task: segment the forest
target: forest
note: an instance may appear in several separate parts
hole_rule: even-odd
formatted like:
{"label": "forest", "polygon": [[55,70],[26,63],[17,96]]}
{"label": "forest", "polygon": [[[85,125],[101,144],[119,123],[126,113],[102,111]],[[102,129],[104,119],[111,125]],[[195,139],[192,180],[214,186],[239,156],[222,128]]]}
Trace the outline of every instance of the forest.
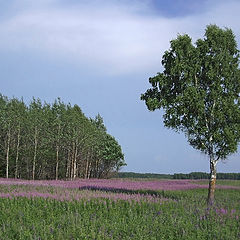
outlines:
{"label": "forest", "polygon": [[21,99],[13,98],[9,98],[0,94],[0,177],[28,179],[70,179],[83,178],[87,179],[92,178],[108,178],[115,172],[119,171],[121,167],[125,165],[124,156],[121,147],[115,138],[108,133],[102,118],[99,114],[93,119],[86,117],[78,105],[65,104],[60,98],[56,99],[54,103],[50,104],[34,98],[27,104]]}

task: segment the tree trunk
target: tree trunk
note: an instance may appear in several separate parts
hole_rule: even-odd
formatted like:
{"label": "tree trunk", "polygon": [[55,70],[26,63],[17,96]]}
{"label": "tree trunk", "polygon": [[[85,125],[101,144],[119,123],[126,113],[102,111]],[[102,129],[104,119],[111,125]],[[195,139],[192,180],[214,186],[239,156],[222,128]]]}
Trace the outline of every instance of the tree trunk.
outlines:
{"label": "tree trunk", "polygon": [[88,170],[88,174],[87,179],[90,179],[91,173],[91,161],[89,164]]}
{"label": "tree trunk", "polygon": [[20,126],[18,130],[17,143],[16,155],[15,164],[15,180],[18,176],[18,166],[19,152],[20,138]]}
{"label": "tree trunk", "polygon": [[88,155],[90,154],[87,154],[86,166],[85,170],[85,174],[84,178],[87,179],[88,169],[89,160],[89,156]]}
{"label": "tree trunk", "polygon": [[55,171],[56,177],[55,175],[55,180],[58,180],[58,174],[59,160],[59,146],[57,146],[56,151],[56,167]]}
{"label": "tree trunk", "polygon": [[37,149],[37,143],[38,145],[37,138],[37,128],[35,128],[34,144],[34,156],[33,161],[32,176],[32,180],[36,179],[35,178],[35,173],[36,163]]}
{"label": "tree trunk", "polygon": [[55,179],[58,180],[58,175],[59,161],[59,144],[60,132],[60,128],[61,128],[59,123],[58,128],[58,136],[57,140],[56,155],[56,167],[55,172],[56,174]]}
{"label": "tree trunk", "polygon": [[70,177],[70,172],[71,162],[70,153],[70,149],[68,149],[67,160],[67,164],[66,175],[65,175],[68,180]]}
{"label": "tree trunk", "polygon": [[77,155],[78,149],[77,148],[77,144],[74,145],[76,146],[75,149],[74,159],[73,168],[73,179],[76,179],[77,175]]}
{"label": "tree trunk", "polygon": [[212,159],[210,159],[210,178],[209,182],[208,197],[207,201],[208,205],[209,206],[213,205],[214,201],[214,197],[216,182],[216,169],[217,161]]}
{"label": "tree trunk", "polygon": [[75,142],[73,142],[72,152],[71,157],[71,166],[70,170],[72,170],[70,172],[71,180],[73,180],[74,168],[74,161],[75,147]]}
{"label": "tree trunk", "polygon": [[10,128],[7,135],[8,135],[7,143],[6,158],[6,178],[10,177],[9,176],[9,158],[10,144],[10,139],[11,135]]}
{"label": "tree trunk", "polygon": [[99,178],[99,161],[101,160],[97,159],[96,162],[96,169],[95,178]]}

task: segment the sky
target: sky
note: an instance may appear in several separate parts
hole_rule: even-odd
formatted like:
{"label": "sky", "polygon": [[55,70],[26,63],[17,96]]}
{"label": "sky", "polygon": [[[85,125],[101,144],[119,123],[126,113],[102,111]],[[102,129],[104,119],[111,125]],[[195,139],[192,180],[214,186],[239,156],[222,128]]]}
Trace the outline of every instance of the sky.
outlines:
{"label": "sky", "polygon": [[[0,93],[10,98],[14,97],[22,98],[29,103],[33,96],[51,104],[59,96],[65,103],[78,104],[87,117],[94,117],[99,113],[103,118],[109,133],[114,136],[122,147],[127,165],[121,170],[146,173],[187,173],[197,171],[209,172],[209,161],[207,156],[189,146],[186,137],[182,134],[165,128],[163,124],[162,111],[149,112],[140,97],[150,86],[148,79],[162,71],[161,60],[163,53],[170,48],[170,40],[176,38],[178,34],[189,34],[194,42],[199,38],[203,38],[206,26],[210,24],[216,24],[220,27],[227,27],[233,30],[240,49],[240,23],[239,19],[240,5],[240,0],[92,0],[0,0]],[[238,153],[231,156],[223,162],[218,163],[218,172],[240,172],[240,148]]]}

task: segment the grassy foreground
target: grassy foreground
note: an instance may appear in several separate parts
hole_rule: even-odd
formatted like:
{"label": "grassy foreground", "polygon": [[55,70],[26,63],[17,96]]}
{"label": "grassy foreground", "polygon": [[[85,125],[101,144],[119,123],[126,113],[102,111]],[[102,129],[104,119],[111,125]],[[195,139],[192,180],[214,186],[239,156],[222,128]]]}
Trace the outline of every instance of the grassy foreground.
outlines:
{"label": "grassy foreground", "polygon": [[[216,205],[211,209],[206,208],[206,201],[207,189],[193,189],[181,191],[158,191],[159,198],[169,199],[161,202],[125,200],[115,200],[103,198],[82,199],[69,201],[38,197],[30,198],[24,197],[0,198],[0,239],[24,239],[97,239],[101,240],[106,239],[168,239],[190,239],[224,239],[234,240],[240,239],[240,191],[236,189],[216,189]],[[6,193],[7,187],[1,186],[0,190]],[[21,188],[21,186],[13,186],[16,188]]]}

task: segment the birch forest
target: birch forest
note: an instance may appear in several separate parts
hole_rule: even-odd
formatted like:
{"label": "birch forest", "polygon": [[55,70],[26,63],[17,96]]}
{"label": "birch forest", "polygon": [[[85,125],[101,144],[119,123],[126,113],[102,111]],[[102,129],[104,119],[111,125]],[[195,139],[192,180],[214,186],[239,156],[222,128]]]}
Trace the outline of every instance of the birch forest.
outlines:
{"label": "birch forest", "polygon": [[115,172],[125,165],[124,158],[121,147],[113,136],[108,134],[102,118],[99,114],[93,119],[86,117],[78,105],[65,104],[58,98],[54,103],[50,104],[34,98],[27,105],[22,99],[10,98],[0,95],[0,177],[28,179],[70,179],[83,178],[87,179],[92,178],[105,178],[109,177]]}

